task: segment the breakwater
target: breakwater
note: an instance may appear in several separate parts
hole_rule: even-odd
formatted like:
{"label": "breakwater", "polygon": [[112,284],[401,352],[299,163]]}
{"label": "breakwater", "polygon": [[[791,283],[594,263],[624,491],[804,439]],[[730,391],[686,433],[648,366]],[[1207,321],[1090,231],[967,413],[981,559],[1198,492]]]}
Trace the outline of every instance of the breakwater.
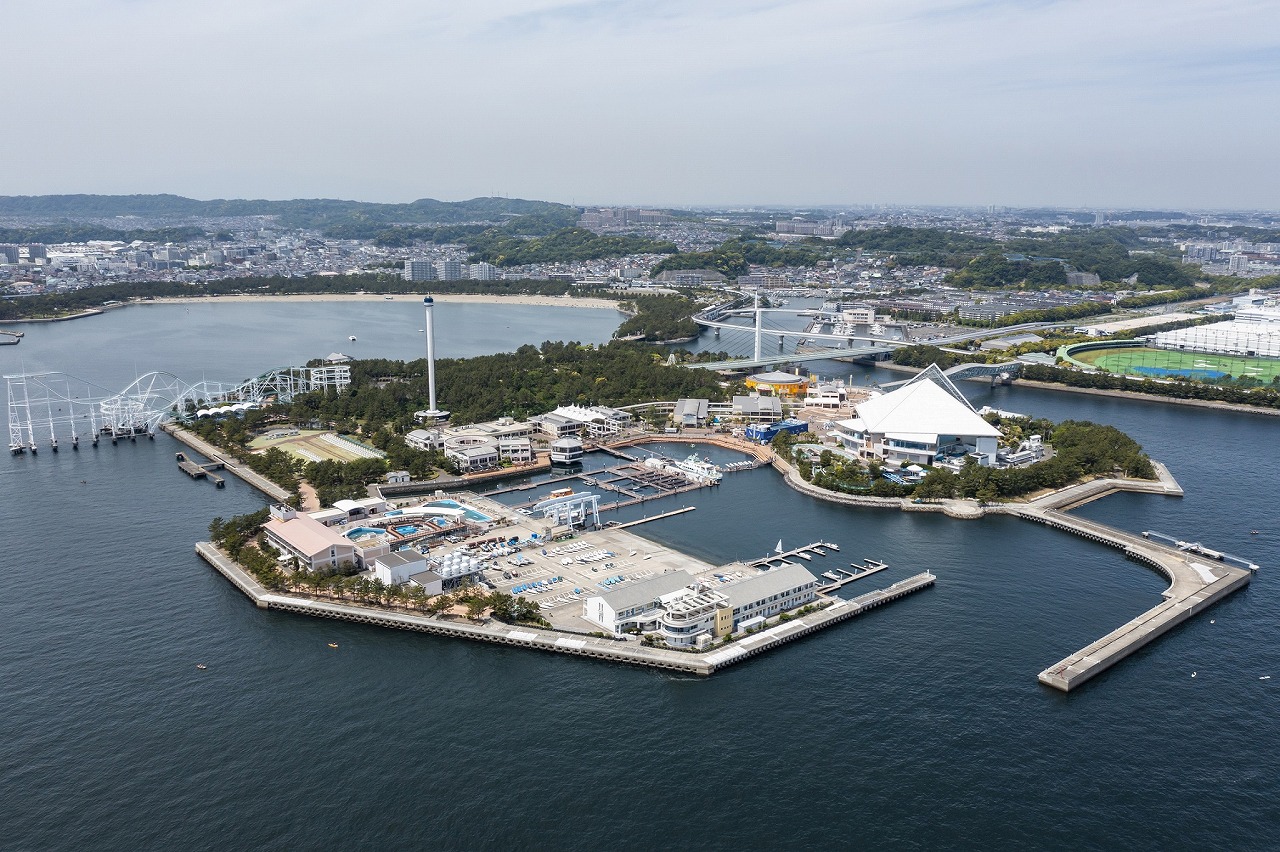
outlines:
{"label": "breakwater", "polygon": [[1163,594],[1164,601],[1040,673],[1040,682],[1065,692],[1075,688],[1106,670],[1187,619],[1248,584],[1253,576],[1250,570],[1211,560],[1194,553],[1160,545],[1139,536],[1039,506],[1019,506],[1013,511],[1021,517],[1119,549],[1131,560],[1152,568],[1167,578],[1171,584]]}

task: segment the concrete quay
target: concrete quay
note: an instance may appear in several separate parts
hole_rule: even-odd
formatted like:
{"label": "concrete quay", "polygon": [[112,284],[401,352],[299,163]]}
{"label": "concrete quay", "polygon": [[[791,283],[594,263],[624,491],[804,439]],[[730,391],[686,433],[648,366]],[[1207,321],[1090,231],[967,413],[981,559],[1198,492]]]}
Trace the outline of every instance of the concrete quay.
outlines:
{"label": "concrete quay", "polygon": [[165,423],[161,428],[177,440],[210,459],[213,464],[220,464],[225,471],[235,476],[276,502],[287,502],[293,495],[288,491],[244,465],[240,460],[173,423]]}
{"label": "concrete quay", "polygon": [[863,613],[934,585],[935,576],[926,572],[850,600],[835,599],[823,609],[791,619],[708,652],[692,653],[644,646],[635,641],[609,639],[530,626],[513,626],[491,620],[481,623],[445,619],[409,613],[399,613],[270,592],[211,542],[198,542],[195,547],[197,553],[260,608],[532,649],[704,676]]}
{"label": "concrete quay", "polygon": [[1060,489],[1027,501],[1030,505],[1048,509],[1069,510],[1109,495],[1123,491],[1181,497],[1185,492],[1162,463],[1153,461],[1157,476],[1155,481],[1109,478],[1097,479]]}
{"label": "concrete quay", "polygon": [[1122,550],[1127,557],[1155,569],[1169,580],[1170,585],[1163,593],[1164,601],[1096,641],[1041,672],[1038,677],[1040,682],[1065,692],[1075,688],[1119,662],[1172,628],[1249,583],[1252,577],[1250,571],[1196,554],[1157,544],[1143,537],[1037,505],[1010,507],[1009,513]]}

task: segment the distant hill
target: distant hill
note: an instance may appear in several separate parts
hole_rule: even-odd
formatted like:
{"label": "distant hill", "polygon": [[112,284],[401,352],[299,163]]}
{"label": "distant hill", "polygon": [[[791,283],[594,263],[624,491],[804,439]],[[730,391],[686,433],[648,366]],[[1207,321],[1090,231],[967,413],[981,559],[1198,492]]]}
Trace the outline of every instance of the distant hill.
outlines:
{"label": "distant hill", "polygon": [[515,216],[554,216],[561,219],[568,218],[577,209],[567,205],[532,200],[485,197],[456,202],[422,199],[406,204],[386,204],[330,199],[260,200],[232,199],[197,200],[169,194],[123,196],[77,194],[34,196],[0,196],[0,216],[43,217],[76,220],[123,216],[158,217],[223,217],[265,215],[275,216],[283,227],[319,228],[334,236],[368,239],[392,224],[451,224],[469,222],[501,222]]}

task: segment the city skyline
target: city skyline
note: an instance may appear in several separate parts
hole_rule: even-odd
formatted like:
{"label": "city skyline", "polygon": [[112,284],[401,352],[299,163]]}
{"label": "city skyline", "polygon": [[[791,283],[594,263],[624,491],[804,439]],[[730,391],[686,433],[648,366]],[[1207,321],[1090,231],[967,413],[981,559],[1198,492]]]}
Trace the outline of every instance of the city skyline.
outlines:
{"label": "city skyline", "polygon": [[449,4],[374,0],[357,16],[337,3],[224,4],[179,10],[154,0],[66,6],[19,0],[10,17],[15,38],[0,63],[10,80],[21,79],[32,119],[0,138],[0,195],[169,193],[201,198],[340,198],[392,202],[500,195],[575,203],[670,206],[981,205],[1105,208],[1275,209],[1280,180],[1268,166],[1280,115],[1270,107],[1279,73],[1280,31],[1263,3],[1240,2],[1209,8],[1194,3],[1008,2],[655,2],[495,2],[477,10]]}

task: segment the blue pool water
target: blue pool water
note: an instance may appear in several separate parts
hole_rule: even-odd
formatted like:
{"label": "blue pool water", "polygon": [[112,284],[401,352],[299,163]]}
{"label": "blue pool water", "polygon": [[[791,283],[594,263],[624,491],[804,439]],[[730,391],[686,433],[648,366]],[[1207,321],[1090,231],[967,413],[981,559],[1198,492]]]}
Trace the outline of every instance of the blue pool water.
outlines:
{"label": "blue pool water", "polygon": [[363,535],[373,533],[381,533],[386,532],[382,529],[372,528],[360,527],[346,532],[346,537],[353,540]]}
{"label": "blue pool water", "polygon": [[487,522],[493,520],[488,516],[483,514],[476,510],[452,500],[436,500],[425,505],[429,507],[442,507],[465,510],[464,515],[469,520],[480,522]]}

